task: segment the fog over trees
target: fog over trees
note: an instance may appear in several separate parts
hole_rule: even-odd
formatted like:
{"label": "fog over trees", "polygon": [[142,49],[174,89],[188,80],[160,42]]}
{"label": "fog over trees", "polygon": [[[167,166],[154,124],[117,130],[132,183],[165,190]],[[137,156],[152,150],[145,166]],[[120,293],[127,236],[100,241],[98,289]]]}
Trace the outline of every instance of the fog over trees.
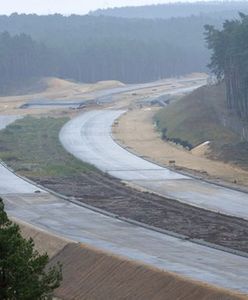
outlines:
{"label": "fog over trees", "polygon": [[[74,15],[67,17],[58,14],[46,16],[12,14],[11,16],[0,16],[0,92],[4,93],[8,86],[34,77],[53,76],[85,82],[116,79],[126,83],[135,83],[152,81],[167,77],[182,75],[188,73],[206,71],[206,66],[209,59],[209,52],[206,47],[203,34],[205,24],[210,24],[219,28],[224,20],[210,15],[203,15],[165,19],[129,19],[101,16],[80,16]],[[191,6],[177,4],[176,11],[188,7],[188,12]]]}
{"label": "fog over trees", "polygon": [[43,62],[49,61],[49,56],[50,54],[48,50],[45,46],[34,41],[29,35],[23,34],[12,36],[7,32],[0,34],[0,92],[4,93],[8,91],[9,88],[18,83],[20,83],[24,80],[34,77],[44,76],[49,74],[49,67]]}
{"label": "fog over trees", "polygon": [[100,9],[90,13],[91,15],[98,16],[102,15],[115,17],[132,18],[142,18],[157,19],[155,18],[167,19],[175,17],[186,17],[194,15],[197,16],[208,16],[214,18],[224,18],[228,19],[236,16],[238,11],[247,12],[248,14],[248,5],[247,1],[211,1],[207,2],[185,3],[180,2],[174,3],[131,7]]}

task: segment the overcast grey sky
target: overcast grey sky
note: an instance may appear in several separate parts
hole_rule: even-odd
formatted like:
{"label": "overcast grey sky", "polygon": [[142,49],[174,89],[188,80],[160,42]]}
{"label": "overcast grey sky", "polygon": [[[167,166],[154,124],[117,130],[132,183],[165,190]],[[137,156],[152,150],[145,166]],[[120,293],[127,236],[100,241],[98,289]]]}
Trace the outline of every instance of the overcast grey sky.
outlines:
{"label": "overcast grey sky", "polygon": [[[173,2],[177,2],[180,0],[0,0],[0,14],[10,14],[14,12],[23,13],[32,13],[43,14],[54,13],[69,14],[73,13],[80,14],[84,14],[94,9],[101,8],[127,6],[141,5],[148,4],[155,4]],[[189,2],[193,2],[193,0]]]}

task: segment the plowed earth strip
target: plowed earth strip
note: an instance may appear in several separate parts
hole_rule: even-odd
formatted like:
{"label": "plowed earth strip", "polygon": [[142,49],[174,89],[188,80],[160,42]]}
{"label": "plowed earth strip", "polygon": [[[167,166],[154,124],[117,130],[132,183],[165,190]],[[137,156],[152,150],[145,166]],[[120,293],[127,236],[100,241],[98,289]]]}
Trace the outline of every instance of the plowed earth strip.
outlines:
{"label": "plowed earth strip", "polygon": [[150,193],[138,191],[126,185],[119,180],[98,172],[85,173],[79,176],[62,178],[31,178],[44,186],[55,191],[68,196],[73,197],[82,202],[115,214],[121,217],[127,218],[160,228],[182,234],[192,239],[201,239],[206,241],[212,243],[248,253],[248,221],[241,219],[220,214],[187,205],[174,200],[167,199]]}

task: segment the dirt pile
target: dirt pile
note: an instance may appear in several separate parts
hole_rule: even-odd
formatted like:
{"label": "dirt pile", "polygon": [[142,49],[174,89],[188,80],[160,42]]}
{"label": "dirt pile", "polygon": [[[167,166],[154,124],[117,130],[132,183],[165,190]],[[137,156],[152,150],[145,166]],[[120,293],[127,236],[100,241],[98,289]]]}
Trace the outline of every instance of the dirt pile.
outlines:
{"label": "dirt pile", "polygon": [[95,83],[89,84],[82,83],[56,78],[51,77],[47,78],[42,79],[47,87],[43,94],[49,98],[55,99],[60,97],[60,98],[64,99],[66,98],[70,99],[71,97],[76,98],[81,98],[84,93],[88,93],[100,90],[117,87],[124,86],[121,82],[112,80],[108,81],[100,81]]}
{"label": "dirt pile", "polygon": [[0,96],[0,110],[1,114],[42,114],[46,114],[51,111],[51,108],[44,107],[46,108],[23,109],[19,109],[22,105],[34,99],[38,100],[43,99],[55,100],[64,101],[70,100],[81,99],[79,100],[89,99],[89,94],[96,91],[118,87],[123,86],[121,82],[112,80],[108,81],[101,81],[96,83],[88,84],[70,81],[52,77],[42,78],[39,82],[35,83],[41,87],[36,89],[37,88],[30,89],[29,93],[15,96]]}
{"label": "dirt pile", "polygon": [[178,299],[189,300],[222,300],[230,300],[247,299],[247,297],[243,297],[224,290],[219,289],[185,279],[173,274],[157,270],[141,264],[130,261],[78,244],[69,244],[51,260],[51,265],[59,260],[63,265],[63,284],[55,291],[55,296],[61,299],[113,299],[117,300],[119,299],[166,300],[174,300]]}

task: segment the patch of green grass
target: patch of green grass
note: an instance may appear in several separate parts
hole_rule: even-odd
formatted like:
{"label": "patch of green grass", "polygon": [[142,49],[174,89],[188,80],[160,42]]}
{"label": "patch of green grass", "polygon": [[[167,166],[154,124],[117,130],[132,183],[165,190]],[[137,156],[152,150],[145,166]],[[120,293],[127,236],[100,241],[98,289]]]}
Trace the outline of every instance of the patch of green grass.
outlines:
{"label": "patch of green grass", "polygon": [[225,106],[224,102],[225,100],[224,86],[214,86],[208,87],[206,86],[201,88],[173,103],[167,107],[161,110],[155,115],[154,120],[161,132],[166,132],[166,136],[170,139],[176,138],[187,142],[194,146],[202,143],[206,141],[211,141],[214,143],[231,143],[239,141],[239,137],[231,131],[225,128],[221,123],[219,119]]}
{"label": "patch of green grass", "polygon": [[168,139],[179,139],[184,142],[185,140],[194,147],[206,141],[211,141],[211,151],[208,155],[209,158],[234,164],[246,170],[248,169],[248,142],[240,142],[240,135],[236,134],[222,125],[221,119],[223,115],[228,116],[228,112],[226,108],[225,97],[225,90],[223,85],[216,85],[218,86],[202,87],[190,94],[171,104],[157,113],[154,118],[158,128],[161,132],[161,136],[165,135]]}
{"label": "patch of green grass", "polygon": [[37,176],[37,177],[48,176],[62,176],[60,177],[75,175],[84,172],[95,170],[93,166],[78,160],[64,150],[59,140],[58,135],[61,128],[68,120],[67,118],[54,118],[50,117],[44,118],[36,118],[28,116],[10,125],[5,129],[0,132],[0,158],[16,171],[28,177]]}

